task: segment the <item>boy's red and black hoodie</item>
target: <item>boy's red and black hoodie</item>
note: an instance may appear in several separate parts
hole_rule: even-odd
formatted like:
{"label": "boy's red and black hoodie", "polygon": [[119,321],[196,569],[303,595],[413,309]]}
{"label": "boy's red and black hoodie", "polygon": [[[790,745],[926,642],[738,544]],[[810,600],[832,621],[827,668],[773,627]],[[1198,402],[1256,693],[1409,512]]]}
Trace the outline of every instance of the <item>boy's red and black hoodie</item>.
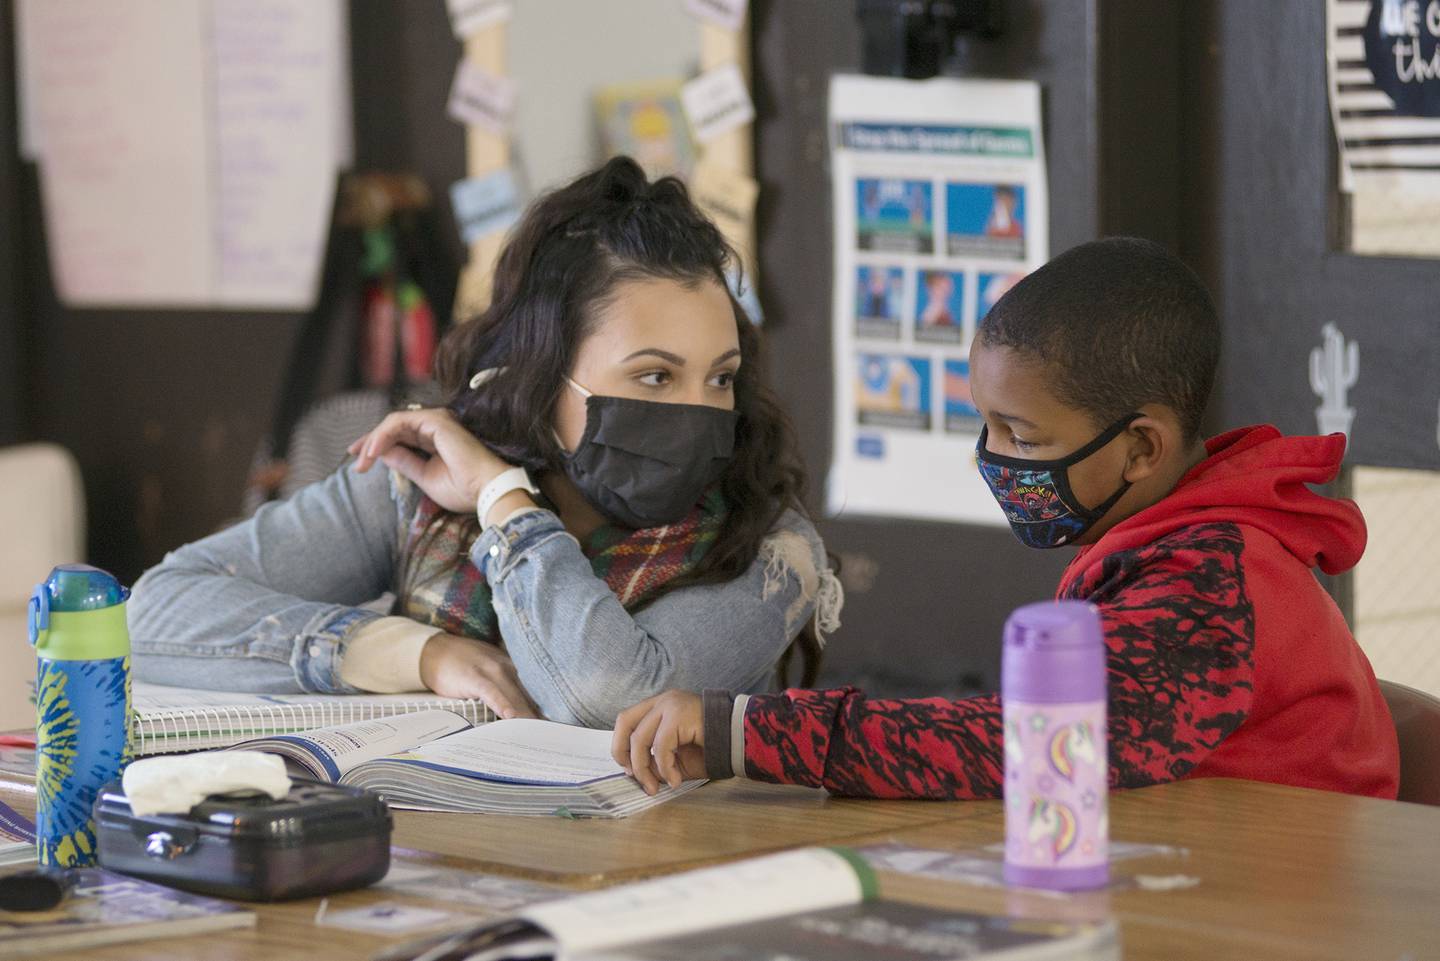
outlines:
{"label": "boy's red and black hoodie", "polygon": [[[1358,563],[1367,538],[1363,518],[1354,503],[1320,496],[1306,486],[1334,480],[1344,454],[1345,436],[1285,437],[1272,426],[1237,429],[1207,441],[1208,457],[1185,475],[1169,496],[1109,529],[1096,544],[1081,548],[1064,573],[1056,597],[1089,600],[1101,610],[1108,650],[1110,774],[1112,788],[1131,788],[1199,776],[1236,777],[1390,798],[1398,791],[1398,751],[1393,724],[1369,663],[1312,568],[1338,574]],[[744,773],[751,778],[820,787],[844,795],[952,799],[1000,797],[1003,775],[1001,706],[996,694],[964,699],[868,699],[853,687],[751,696],[743,709]]]}

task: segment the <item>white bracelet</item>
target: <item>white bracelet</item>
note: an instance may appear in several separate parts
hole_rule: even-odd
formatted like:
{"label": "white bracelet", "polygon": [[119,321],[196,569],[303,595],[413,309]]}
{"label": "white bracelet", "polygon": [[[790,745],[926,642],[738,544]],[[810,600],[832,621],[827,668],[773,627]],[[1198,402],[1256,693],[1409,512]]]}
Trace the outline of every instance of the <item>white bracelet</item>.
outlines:
{"label": "white bracelet", "polygon": [[513,467],[501,473],[484,487],[477,498],[476,512],[482,527],[486,526],[486,519],[496,502],[505,495],[516,490],[523,490],[532,495],[540,493],[523,467]]}

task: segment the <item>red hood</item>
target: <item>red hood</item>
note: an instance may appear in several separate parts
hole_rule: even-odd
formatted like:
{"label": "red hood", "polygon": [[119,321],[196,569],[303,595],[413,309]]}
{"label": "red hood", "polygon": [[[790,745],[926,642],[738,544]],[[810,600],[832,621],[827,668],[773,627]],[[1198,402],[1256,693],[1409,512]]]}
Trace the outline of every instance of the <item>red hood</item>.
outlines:
{"label": "red hood", "polygon": [[1208,457],[1186,474],[1168,496],[1112,528],[1095,544],[1081,549],[1066,575],[1112,552],[1140,546],[1183,526],[1218,521],[1244,524],[1267,532],[1303,563],[1334,575],[1356,565],[1366,544],[1366,523],[1354,502],[1326,497],[1311,491],[1306,484],[1326,484],[1338,475],[1346,444],[1345,435],[1284,437],[1275,427],[1266,425],[1233,430],[1206,441]]}

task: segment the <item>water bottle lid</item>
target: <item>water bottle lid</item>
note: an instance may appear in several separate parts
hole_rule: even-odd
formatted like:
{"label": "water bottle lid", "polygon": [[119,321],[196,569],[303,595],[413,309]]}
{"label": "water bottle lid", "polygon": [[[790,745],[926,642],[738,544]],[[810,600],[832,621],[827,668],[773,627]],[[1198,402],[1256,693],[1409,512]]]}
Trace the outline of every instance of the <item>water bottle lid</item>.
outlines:
{"label": "water bottle lid", "polygon": [[1084,601],[1059,601],[1026,605],[1013,612],[1005,624],[1002,660],[1002,696],[1007,699],[1043,703],[1068,703],[1104,699],[1106,695],[1106,651],[1098,609]]}
{"label": "water bottle lid", "polygon": [[30,642],[37,645],[42,633],[49,629],[51,613],[66,613],[99,610],[125,603],[130,593],[114,576],[103,570],[85,564],[64,564],[54,568],[45,582],[37,586],[29,599],[27,625]]}

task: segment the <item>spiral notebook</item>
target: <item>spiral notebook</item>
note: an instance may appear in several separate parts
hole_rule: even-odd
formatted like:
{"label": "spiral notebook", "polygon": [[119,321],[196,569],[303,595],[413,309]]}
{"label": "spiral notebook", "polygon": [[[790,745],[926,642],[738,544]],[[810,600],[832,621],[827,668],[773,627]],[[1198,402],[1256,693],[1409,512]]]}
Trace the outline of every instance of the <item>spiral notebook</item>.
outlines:
{"label": "spiral notebook", "polygon": [[136,681],[132,693],[133,710],[132,733],[135,757],[227,747],[254,738],[437,709],[456,712],[475,725],[494,720],[494,713],[479,699],[450,699],[427,693],[376,695],[252,694],[164,686]]}

